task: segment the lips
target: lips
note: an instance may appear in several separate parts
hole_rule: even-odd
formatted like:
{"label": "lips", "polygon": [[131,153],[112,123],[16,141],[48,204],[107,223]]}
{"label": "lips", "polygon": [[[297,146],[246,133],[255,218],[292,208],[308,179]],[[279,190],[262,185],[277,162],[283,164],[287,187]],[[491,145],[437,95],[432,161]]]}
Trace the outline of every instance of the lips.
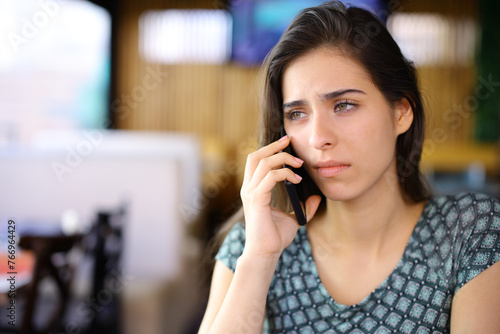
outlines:
{"label": "lips", "polygon": [[331,160],[331,161],[318,162],[312,166],[317,172],[321,177],[334,177],[338,175],[346,170],[350,168],[350,165],[346,163]]}

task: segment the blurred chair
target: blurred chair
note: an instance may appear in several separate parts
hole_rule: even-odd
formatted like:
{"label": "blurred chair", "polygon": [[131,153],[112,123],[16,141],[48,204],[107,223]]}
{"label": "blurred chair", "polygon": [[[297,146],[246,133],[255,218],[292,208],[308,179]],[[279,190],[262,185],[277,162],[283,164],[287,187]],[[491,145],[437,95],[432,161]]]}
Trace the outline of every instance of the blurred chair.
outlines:
{"label": "blurred chair", "polygon": [[[74,264],[70,260],[70,251],[80,244],[82,236],[80,235],[65,236],[61,234],[54,235],[38,234],[28,234],[21,235],[18,246],[22,249],[33,253],[35,258],[31,281],[25,286],[20,287],[16,292],[17,316],[16,326],[2,327],[1,329],[2,333],[39,334],[46,334],[56,329],[59,322],[64,316],[70,295],[70,289],[74,271]],[[43,279],[48,279],[52,280],[56,287],[59,295],[58,301],[53,306],[51,302],[52,311],[48,313],[48,317],[45,317],[46,309],[47,305],[40,290],[40,284]],[[35,323],[35,319],[43,318],[35,311],[42,309],[44,310],[44,324]]]}
{"label": "blurred chair", "polygon": [[[26,235],[21,237],[19,244],[20,247],[27,250],[32,250],[35,254],[35,263],[32,281],[27,288],[27,299],[22,321],[21,334],[36,333],[48,333],[55,328],[57,321],[63,318],[70,295],[70,288],[74,271],[74,264],[70,262],[67,255],[71,249],[75,247],[82,237],[81,235],[65,236],[46,236]],[[56,283],[60,296],[60,301],[50,317],[46,322],[45,328],[38,330],[33,327],[34,309],[38,301],[39,292],[38,289],[40,281],[45,277],[48,277]]]}
{"label": "blurred chair", "polygon": [[121,258],[123,247],[123,228],[125,224],[126,216],[126,205],[123,205],[120,209],[108,211],[99,211],[94,225],[88,237],[88,250],[89,254],[93,259],[93,268],[92,285],[90,299],[96,303],[98,312],[96,312],[86,332],[94,334],[106,333],[107,334],[115,334],[120,333],[120,313],[121,293],[120,289],[116,288],[116,282],[117,276],[121,275]]}

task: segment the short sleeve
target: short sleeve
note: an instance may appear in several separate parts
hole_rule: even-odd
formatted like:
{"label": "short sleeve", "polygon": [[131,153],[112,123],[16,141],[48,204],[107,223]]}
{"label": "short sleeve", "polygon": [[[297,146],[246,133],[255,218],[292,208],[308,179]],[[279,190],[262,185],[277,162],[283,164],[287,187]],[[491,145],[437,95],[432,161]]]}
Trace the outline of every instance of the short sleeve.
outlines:
{"label": "short sleeve", "polygon": [[218,252],[215,257],[215,259],[220,261],[226,265],[230,269],[234,272],[236,267],[236,262],[243,252],[244,247],[245,243],[245,229],[243,223],[236,223],[230,231],[224,240]]}
{"label": "short sleeve", "polygon": [[491,266],[500,260],[500,201],[486,195],[478,194],[468,194],[458,200],[456,204],[460,213],[460,229],[459,238],[462,238],[460,250],[458,257],[457,283],[455,292],[472,279]]}

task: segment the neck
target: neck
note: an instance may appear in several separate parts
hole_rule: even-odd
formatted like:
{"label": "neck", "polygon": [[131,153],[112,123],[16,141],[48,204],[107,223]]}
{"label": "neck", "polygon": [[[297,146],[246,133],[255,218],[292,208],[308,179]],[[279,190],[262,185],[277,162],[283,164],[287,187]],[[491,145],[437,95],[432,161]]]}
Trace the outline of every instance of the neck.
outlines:
{"label": "neck", "polygon": [[321,239],[320,243],[325,245],[333,251],[338,251],[355,256],[357,254],[372,254],[376,256],[391,247],[396,243],[406,243],[414,228],[423,209],[425,203],[409,203],[405,201],[398,184],[393,188],[398,191],[378,191],[368,192],[357,198],[347,201],[335,201],[327,199],[325,209],[311,225],[310,234],[314,233],[316,240]]}

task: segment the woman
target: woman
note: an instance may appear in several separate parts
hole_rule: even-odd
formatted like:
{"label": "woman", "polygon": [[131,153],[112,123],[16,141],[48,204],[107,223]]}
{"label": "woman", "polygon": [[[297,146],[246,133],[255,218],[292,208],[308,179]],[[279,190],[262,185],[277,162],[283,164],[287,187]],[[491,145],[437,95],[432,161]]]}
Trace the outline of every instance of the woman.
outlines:
{"label": "woman", "polygon": [[[244,224],[238,223],[230,231],[217,255],[209,301],[199,333],[260,333],[263,329],[275,333],[476,333],[500,333],[500,203],[485,195],[464,193],[453,196],[431,197],[419,172],[424,129],[424,115],[413,66],[403,56],[385,27],[369,12],[356,8],[346,8],[339,2],[329,2],[300,12],[267,58],[263,110],[261,148],[248,156],[241,194],[244,214]],[[310,188],[315,184],[321,195],[311,195],[305,202],[308,223],[301,229],[290,209],[283,185],[284,180]],[[282,124],[288,136],[279,138]],[[282,152],[289,144],[293,149],[292,154]],[[303,170],[296,173],[283,165]]]}

